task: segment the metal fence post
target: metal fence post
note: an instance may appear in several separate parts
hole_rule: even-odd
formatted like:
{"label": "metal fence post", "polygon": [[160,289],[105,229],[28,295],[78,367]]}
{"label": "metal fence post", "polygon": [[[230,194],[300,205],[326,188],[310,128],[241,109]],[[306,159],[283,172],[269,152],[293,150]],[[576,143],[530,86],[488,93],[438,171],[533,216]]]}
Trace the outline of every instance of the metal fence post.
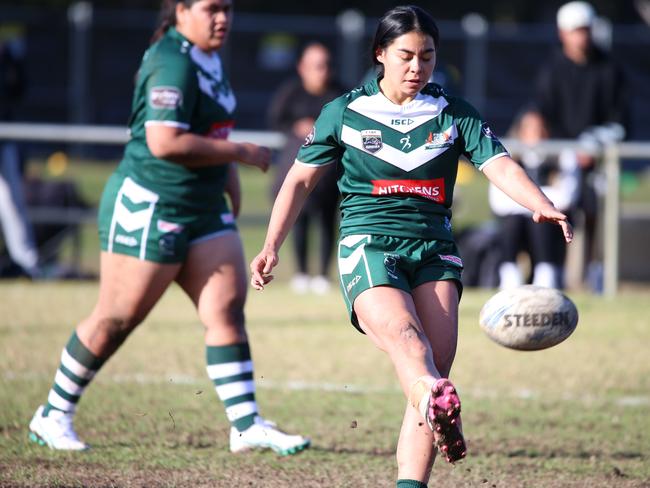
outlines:
{"label": "metal fence post", "polygon": [[487,40],[488,23],[484,17],[476,13],[471,13],[464,16],[461,21],[462,27],[467,36],[466,41],[464,71],[464,96],[469,99],[479,112],[485,111],[486,105],[487,55],[488,57]]}
{"label": "metal fence post", "polygon": [[344,10],[337,16],[336,21],[337,26],[341,35],[340,44],[340,52],[339,79],[345,88],[349,88],[357,86],[361,82],[363,75],[362,68],[367,65],[362,58],[362,40],[365,33],[365,17],[358,10]]}
{"label": "metal fence post", "polygon": [[90,32],[93,21],[93,7],[90,2],[82,1],[70,5],[68,9],[68,18],[70,30],[70,54],[68,96],[69,122],[78,124],[89,122],[88,113],[89,101],[89,89],[91,46],[91,37]]}
{"label": "metal fence post", "polygon": [[606,179],[606,184],[604,220],[604,273],[603,292],[605,296],[612,297],[617,293],[619,273],[619,229],[620,207],[620,156],[617,144],[610,144],[605,147],[604,154],[604,167]]}

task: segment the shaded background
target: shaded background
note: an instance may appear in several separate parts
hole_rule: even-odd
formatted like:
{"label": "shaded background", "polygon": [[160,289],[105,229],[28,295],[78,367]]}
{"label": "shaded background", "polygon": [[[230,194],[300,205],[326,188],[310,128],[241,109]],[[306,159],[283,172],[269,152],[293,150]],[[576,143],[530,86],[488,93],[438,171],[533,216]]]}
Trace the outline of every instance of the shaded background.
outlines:
{"label": "shaded background", "polygon": [[[135,73],[157,20],[159,1],[99,1],[82,4],[53,0],[49,1],[0,2],[0,37],[12,36],[19,41],[25,57],[27,88],[25,96],[13,111],[17,121],[125,125],[129,114]],[[238,98],[238,129],[266,129],[265,113],[272,94],[282,81],[293,74],[296,55],[307,41],[317,39],[332,48],[338,76],[347,89],[360,83],[370,67],[369,46],[379,15],[396,3],[386,1],[324,2],[268,1],[237,1],[233,32],[222,55]],[[441,28],[440,74],[444,76],[449,91],[466,97],[479,109],[498,134],[504,134],[516,113],[531,97],[533,83],[540,65],[558,45],[554,20],[556,9],[564,1],[534,2],[527,0],[509,0],[485,3],[477,1],[446,2],[440,12],[431,9]],[[603,19],[602,40],[624,67],[628,75],[633,102],[631,139],[650,139],[650,27],[643,23],[641,2],[593,1]],[[349,20],[358,27],[343,37],[340,14],[349,8],[355,9]],[[476,12],[483,17],[474,17],[474,28],[486,27],[485,33],[467,37],[468,12]],[[118,148],[103,148],[113,158]]]}

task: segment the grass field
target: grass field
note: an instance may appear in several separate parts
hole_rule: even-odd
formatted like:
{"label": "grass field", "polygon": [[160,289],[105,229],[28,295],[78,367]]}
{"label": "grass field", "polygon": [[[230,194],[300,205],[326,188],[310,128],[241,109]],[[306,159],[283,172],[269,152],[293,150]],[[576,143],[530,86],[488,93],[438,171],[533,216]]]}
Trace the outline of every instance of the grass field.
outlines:
{"label": "grass field", "polygon": [[[102,371],[81,402],[77,425],[80,435],[94,446],[89,452],[71,454],[50,451],[27,441],[27,425],[36,406],[45,400],[63,346],[77,320],[92,307],[97,291],[95,283],[0,282],[0,486],[129,486],[394,487],[396,437],[404,402],[387,359],[347,323],[343,305],[337,291],[323,297],[292,295],[282,282],[249,296],[247,315],[255,362],[261,412],[287,429],[312,436],[313,448],[295,457],[279,458],[270,453],[232,455],[227,452],[228,423],[204,370],[202,334],[190,304],[177,287],[171,288],[153,313]],[[453,467],[438,461],[429,487],[650,487],[650,366],[646,349],[650,339],[647,293],[626,291],[615,302],[588,295],[573,295],[581,315],[577,330],[565,343],[545,351],[524,353],[507,350],[488,341],[477,325],[477,313],[491,291],[467,290],[462,301],[460,343],[453,374],[463,400],[463,417],[469,452],[467,459]]]}

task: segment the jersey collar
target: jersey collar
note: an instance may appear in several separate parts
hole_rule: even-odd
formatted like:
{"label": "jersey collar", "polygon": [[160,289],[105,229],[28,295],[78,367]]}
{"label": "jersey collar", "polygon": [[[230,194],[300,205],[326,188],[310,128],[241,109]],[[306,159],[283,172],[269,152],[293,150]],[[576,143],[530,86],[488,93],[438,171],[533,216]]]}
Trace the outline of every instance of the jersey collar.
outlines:
{"label": "jersey collar", "polygon": [[380,74],[369,81],[366,86],[366,91],[368,95],[374,95],[381,92],[380,91],[379,86],[379,82],[382,77]]}
{"label": "jersey collar", "polygon": [[170,26],[167,32],[167,35],[181,44],[182,44],[187,47],[190,47],[194,44],[190,41],[177,30],[174,26]]}

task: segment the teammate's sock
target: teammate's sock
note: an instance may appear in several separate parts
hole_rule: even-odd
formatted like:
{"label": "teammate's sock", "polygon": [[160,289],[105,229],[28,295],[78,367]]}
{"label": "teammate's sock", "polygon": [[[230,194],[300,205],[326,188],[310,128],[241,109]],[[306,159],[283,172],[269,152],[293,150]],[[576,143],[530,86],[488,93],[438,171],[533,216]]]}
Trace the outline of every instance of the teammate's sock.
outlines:
{"label": "teammate's sock", "polygon": [[239,344],[224,346],[206,346],[207,373],[215,386],[216,392],[226,409],[226,415],[232,426],[241,432],[254,424],[255,417],[258,413],[257,405],[255,399],[255,386],[253,378],[253,365],[248,342]]}
{"label": "teammate's sock", "polygon": [[48,395],[48,399],[42,414],[47,417],[51,410],[58,410],[69,413],[74,413],[82,394],[92,379],[105,361],[96,356],[83,345],[74,331],[66,346],[62,351],[60,364],[54,379],[54,383]]}
{"label": "teammate's sock", "polygon": [[427,484],[420,481],[408,479],[398,479],[396,484],[396,488],[427,488]]}
{"label": "teammate's sock", "polygon": [[534,266],[534,274],[533,285],[552,288],[560,288],[560,273],[558,267],[548,262],[540,262]]}
{"label": "teammate's sock", "polygon": [[517,287],[523,285],[523,280],[520,269],[515,262],[503,262],[499,267],[499,273],[500,285],[499,285],[501,289],[509,289]]}

